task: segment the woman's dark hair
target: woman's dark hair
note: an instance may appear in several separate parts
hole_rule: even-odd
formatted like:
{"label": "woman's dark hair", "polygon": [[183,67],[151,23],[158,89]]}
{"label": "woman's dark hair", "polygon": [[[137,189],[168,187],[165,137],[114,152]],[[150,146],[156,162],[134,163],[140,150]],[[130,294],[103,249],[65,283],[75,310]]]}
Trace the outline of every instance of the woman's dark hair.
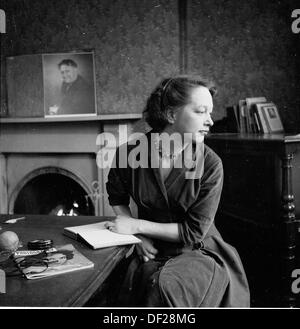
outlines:
{"label": "woman's dark hair", "polygon": [[166,79],[163,79],[151,94],[147,101],[146,106],[143,112],[146,122],[154,129],[160,131],[164,129],[167,124],[169,124],[168,115],[169,110],[173,111],[188,104],[190,100],[190,96],[191,90],[199,86],[202,86],[208,88],[212,97],[216,94],[216,88],[211,82],[199,76],[184,75],[181,75]]}

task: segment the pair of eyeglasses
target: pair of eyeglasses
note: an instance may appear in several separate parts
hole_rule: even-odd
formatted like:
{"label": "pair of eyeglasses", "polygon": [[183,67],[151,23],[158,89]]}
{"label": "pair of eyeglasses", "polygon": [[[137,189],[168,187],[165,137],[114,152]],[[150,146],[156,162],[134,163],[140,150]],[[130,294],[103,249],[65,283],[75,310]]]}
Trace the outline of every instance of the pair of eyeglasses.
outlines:
{"label": "pair of eyeglasses", "polygon": [[35,257],[29,256],[28,258],[28,256],[21,259],[15,258],[14,260],[17,266],[23,274],[27,275],[30,274],[38,274],[46,271],[48,267],[48,262],[43,259]]}
{"label": "pair of eyeglasses", "polygon": [[[13,255],[9,255],[9,256],[5,261],[1,262],[0,267],[5,273],[6,277],[20,276],[24,276],[24,273],[29,274],[38,274],[43,272],[47,270],[49,264],[41,259],[32,259],[29,261],[26,259],[22,257],[22,259],[20,258],[15,258],[11,256]],[[29,271],[25,270],[28,269]]]}
{"label": "pair of eyeglasses", "polygon": [[14,259],[21,271],[26,274],[36,274],[41,273],[47,270],[49,266],[50,267],[53,267],[58,266],[63,264],[67,261],[67,257],[63,254],[61,253],[50,253],[48,254],[45,252],[42,253],[35,256],[29,256],[16,258]]}

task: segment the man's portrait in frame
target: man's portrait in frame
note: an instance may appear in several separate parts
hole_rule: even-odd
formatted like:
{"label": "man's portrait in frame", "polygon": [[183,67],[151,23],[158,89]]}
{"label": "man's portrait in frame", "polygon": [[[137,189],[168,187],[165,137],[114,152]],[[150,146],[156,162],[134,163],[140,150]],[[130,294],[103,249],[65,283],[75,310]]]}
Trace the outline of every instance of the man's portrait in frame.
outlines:
{"label": "man's portrait in frame", "polygon": [[46,117],[61,116],[76,116],[97,115],[96,105],[95,87],[94,52],[85,52],[71,53],[43,54],[43,71],[44,93],[44,111]]}

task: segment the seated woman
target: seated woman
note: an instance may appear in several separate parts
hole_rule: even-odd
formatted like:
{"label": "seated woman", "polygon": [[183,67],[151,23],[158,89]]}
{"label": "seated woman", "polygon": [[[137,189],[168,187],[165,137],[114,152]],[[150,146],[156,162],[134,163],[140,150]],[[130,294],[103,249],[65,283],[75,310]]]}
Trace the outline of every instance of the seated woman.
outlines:
{"label": "seated woman", "polygon": [[[250,302],[248,284],[241,261],[237,252],[233,247],[224,241],[213,223],[218,206],[222,189],[223,177],[223,169],[221,160],[204,142],[204,138],[213,124],[211,117],[213,106],[212,98],[216,91],[212,85],[199,77],[191,76],[178,76],[164,80],[157,86],[148,99],[144,113],[146,121],[153,129],[146,134],[146,145],[142,146],[143,150],[148,149],[146,166],[135,166],[127,159],[127,166],[120,165],[122,154],[129,154],[133,149],[141,146],[126,143],[117,149],[114,165],[110,170],[106,187],[109,197],[109,202],[117,216],[115,220],[106,223],[108,229],[123,234],[137,234],[143,243],[137,245],[131,256],[126,276],[120,294],[119,306],[169,307],[248,307]],[[138,206],[138,218],[133,218],[129,205],[130,195]],[[173,144],[165,142],[172,140]]]}

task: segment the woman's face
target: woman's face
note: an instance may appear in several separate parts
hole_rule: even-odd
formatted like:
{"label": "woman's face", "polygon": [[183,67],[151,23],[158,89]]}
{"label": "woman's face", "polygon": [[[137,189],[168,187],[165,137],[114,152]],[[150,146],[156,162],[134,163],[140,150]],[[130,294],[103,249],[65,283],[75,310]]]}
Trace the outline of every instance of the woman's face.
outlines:
{"label": "woman's face", "polygon": [[213,104],[212,97],[207,87],[198,86],[200,87],[193,88],[190,94],[190,101],[187,105],[180,109],[175,112],[175,120],[172,126],[172,131],[180,133],[185,139],[184,140],[188,142],[193,141],[199,142],[203,142],[204,136],[208,133],[210,128],[214,124],[211,118],[211,114],[213,109]]}

